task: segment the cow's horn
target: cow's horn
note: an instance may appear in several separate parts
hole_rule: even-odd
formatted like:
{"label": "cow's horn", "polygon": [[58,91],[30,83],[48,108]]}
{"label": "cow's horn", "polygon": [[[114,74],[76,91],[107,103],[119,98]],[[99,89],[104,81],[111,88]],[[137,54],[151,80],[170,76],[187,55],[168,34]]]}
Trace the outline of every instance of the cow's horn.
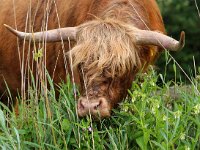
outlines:
{"label": "cow's horn", "polygon": [[171,51],[177,51],[183,48],[185,44],[185,33],[183,30],[180,35],[180,40],[178,41],[170,37],[158,32],[154,31],[144,30],[136,29],[136,31],[134,33],[136,40],[136,44],[141,45],[155,45]]}
{"label": "cow's horn", "polygon": [[72,40],[76,40],[77,27],[70,27],[55,29],[41,32],[29,33],[21,32],[16,30],[9,26],[5,24],[4,25],[5,27],[14,34],[21,39],[31,40],[37,42],[43,42],[41,41],[50,42],[58,42],[62,40],[66,41],[66,40],[70,39]]}

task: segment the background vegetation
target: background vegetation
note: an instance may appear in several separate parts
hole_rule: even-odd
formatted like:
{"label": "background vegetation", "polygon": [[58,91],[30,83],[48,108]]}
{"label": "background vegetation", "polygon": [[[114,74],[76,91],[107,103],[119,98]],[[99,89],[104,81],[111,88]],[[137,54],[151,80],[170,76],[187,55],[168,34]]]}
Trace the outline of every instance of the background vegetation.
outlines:
{"label": "background vegetation", "polygon": [[[200,14],[198,11],[197,6],[200,6],[200,2],[198,1],[197,0],[195,4],[195,0],[157,0],[158,3],[160,7],[165,25],[168,35],[169,35],[177,39],[179,39],[180,33],[182,30],[185,31],[186,35],[186,42],[185,46],[183,50],[178,52],[172,52],[171,54],[175,59],[178,62],[188,75],[193,75],[194,77],[194,70],[195,66],[194,65],[194,60],[196,64],[196,67],[200,66]],[[174,63],[172,59],[167,66],[167,79],[169,80],[173,79],[174,81],[173,67],[172,67]],[[159,72],[163,73],[165,72],[166,60],[163,53],[158,62],[158,68],[160,69]],[[186,77],[185,76],[181,70],[180,72],[180,68],[177,68],[177,74],[176,78],[178,79],[182,78],[183,81],[187,81]]]}

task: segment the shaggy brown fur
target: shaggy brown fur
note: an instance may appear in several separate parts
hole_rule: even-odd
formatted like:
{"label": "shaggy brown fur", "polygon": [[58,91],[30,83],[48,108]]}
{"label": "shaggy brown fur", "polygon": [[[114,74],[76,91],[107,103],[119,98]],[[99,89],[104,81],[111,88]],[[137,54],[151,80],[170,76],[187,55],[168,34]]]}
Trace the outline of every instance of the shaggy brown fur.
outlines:
{"label": "shaggy brown fur", "polygon": [[76,46],[72,49],[70,53],[72,54],[73,58],[73,65],[75,66],[81,63],[85,72],[86,72],[85,77],[89,80],[88,84],[92,83],[93,79],[95,82],[104,80],[109,78],[113,79],[116,78],[120,78],[130,73],[133,68],[141,69],[141,61],[138,52],[139,48],[135,45],[134,38],[134,27],[121,21],[110,19],[109,18],[104,20],[98,19],[94,21],[91,21],[80,26],[77,36],[77,42]]}

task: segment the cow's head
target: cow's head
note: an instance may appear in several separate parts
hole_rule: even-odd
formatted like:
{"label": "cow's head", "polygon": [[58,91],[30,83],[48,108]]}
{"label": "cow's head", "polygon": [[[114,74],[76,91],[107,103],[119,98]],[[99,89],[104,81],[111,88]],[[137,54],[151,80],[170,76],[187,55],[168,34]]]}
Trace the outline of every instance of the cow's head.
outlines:
{"label": "cow's head", "polygon": [[18,37],[40,42],[45,38],[47,42],[54,42],[71,39],[76,40],[76,44],[67,55],[72,56],[73,66],[78,68],[79,73],[81,80],[81,95],[78,101],[77,109],[78,111],[78,115],[82,117],[90,114],[95,117],[101,116],[102,117],[110,117],[111,109],[119,103],[120,101],[126,94],[136,73],[142,68],[145,61],[141,53],[141,45],[154,45],[175,51],[182,48],[184,45],[184,32],[181,33],[180,41],[177,41],[170,37],[154,31],[141,30],[130,25],[116,20],[102,20],[98,20],[90,21],[77,27],[70,27],[35,33],[27,33],[19,32],[7,26],[6,27]]}

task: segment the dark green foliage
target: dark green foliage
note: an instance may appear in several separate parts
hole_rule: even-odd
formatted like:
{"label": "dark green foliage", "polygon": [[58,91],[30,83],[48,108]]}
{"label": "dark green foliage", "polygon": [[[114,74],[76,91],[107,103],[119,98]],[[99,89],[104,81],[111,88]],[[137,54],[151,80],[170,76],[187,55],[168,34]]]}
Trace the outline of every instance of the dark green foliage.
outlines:
{"label": "dark green foliage", "polygon": [[[171,36],[176,39],[179,39],[180,33],[182,30],[185,31],[186,35],[186,42],[185,46],[183,50],[178,52],[172,52],[171,54],[186,72],[186,73],[190,75],[195,76],[195,75],[194,71],[192,72],[194,69],[194,65],[193,56],[196,63],[196,66],[200,66],[200,17],[196,8],[194,0],[157,0],[161,9],[162,14],[167,32],[169,36]],[[174,63],[172,59],[169,64],[168,66],[167,64],[167,76],[166,76],[168,80],[174,79],[173,67],[173,63]],[[159,59],[158,64],[159,70],[163,73],[166,66],[166,61],[164,55],[161,55],[161,59]],[[185,80],[189,81],[185,78],[185,76],[179,67],[177,69],[177,74],[176,78],[178,79],[182,76],[182,80],[187,81]],[[200,1],[197,0],[197,4],[200,9]]]}

